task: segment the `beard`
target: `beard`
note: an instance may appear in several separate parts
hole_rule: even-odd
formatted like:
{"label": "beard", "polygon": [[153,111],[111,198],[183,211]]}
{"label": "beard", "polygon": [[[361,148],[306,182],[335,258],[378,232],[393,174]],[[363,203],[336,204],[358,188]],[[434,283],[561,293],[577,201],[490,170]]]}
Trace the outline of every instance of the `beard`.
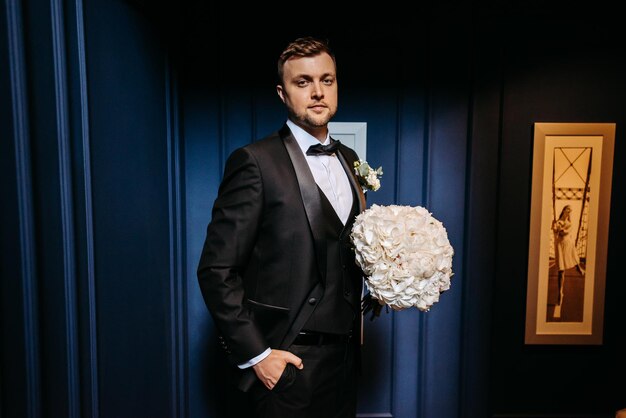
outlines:
{"label": "beard", "polygon": [[318,128],[325,127],[328,123],[334,116],[336,114],[337,108],[333,108],[328,108],[327,107],[328,111],[321,114],[315,114],[311,112],[305,111],[301,113],[298,113],[290,109],[289,112],[292,120],[302,127],[314,129]]}

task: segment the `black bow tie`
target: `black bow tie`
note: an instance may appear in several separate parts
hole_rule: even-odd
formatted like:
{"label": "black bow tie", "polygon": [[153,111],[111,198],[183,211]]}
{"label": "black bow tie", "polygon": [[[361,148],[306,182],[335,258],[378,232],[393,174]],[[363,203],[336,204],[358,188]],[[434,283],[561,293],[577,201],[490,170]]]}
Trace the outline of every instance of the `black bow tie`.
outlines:
{"label": "black bow tie", "polygon": [[340,145],[340,141],[336,141],[336,140],[327,145],[318,144],[310,146],[306,153],[308,155],[330,155],[334,154]]}

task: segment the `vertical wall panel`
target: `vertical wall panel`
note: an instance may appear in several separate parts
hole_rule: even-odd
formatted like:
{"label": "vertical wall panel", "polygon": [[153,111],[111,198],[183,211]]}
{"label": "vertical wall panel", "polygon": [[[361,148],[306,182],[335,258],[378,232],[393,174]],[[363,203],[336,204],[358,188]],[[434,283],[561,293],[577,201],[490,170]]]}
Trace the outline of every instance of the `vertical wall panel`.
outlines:
{"label": "vertical wall panel", "polygon": [[[397,162],[399,176],[396,182],[397,194],[396,203],[405,205],[422,206],[422,186],[424,179],[424,128],[426,117],[424,92],[414,87],[401,92],[399,98],[398,122],[399,126]],[[392,366],[393,374],[393,417],[405,417],[417,416],[418,404],[418,385],[420,372],[419,339],[420,319],[423,314],[411,309],[403,312],[394,312],[394,361]]]}
{"label": "vertical wall panel", "polygon": [[[453,417],[459,414],[460,403],[461,333],[463,282],[464,284],[463,259],[464,249],[466,161],[469,105],[468,97],[469,89],[468,37],[466,21],[463,8],[438,13],[431,22],[430,31],[434,38],[429,46],[433,49],[429,55],[430,80],[427,184],[426,206],[446,227],[450,241],[455,250],[451,288],[441,295],[440,303],[424,315],[422,340],[424,376],[420,382],[423,397],[420,409],[422,416]],[[443,20],[447,27],[445,33],[441,32]]]}
{"label": "vertical wall panel", "polygon": [[71,389],[73,374],[68,374],[70,367],[68,352],[68,333],[73,331],[68,322],[66,292],[66,245],[68,236],[64,234],[64,222],[65,208],[62,201],[62,186],[66,186],[62,177],[60,156],[64,153],[59,147],[59,129],[63,132],[63,124],[58,122],[67,116],[58,104],[64,101],[57,90],[57,82],[61,76],[55,65],[62,65],[62,58],[55,54],[54,33],[58,39],[60,29],[59,20],[54,18],[53,3],[24,2],[24,16],[28,33],[26,45],[26,60],[28,67],[28,76],[33,176],[36,253],[38,289],[41,295],[38,305],[40,324],[42,395],[42,409],[53,414],[68,415],[73,406],[70,400],[74,393]]}
{"label": "vertical wall panel", "polygon": [[484,39],[498,39],[498,34],[488,30],[476,30],[475,64],[473,71],[472,109],[468,148],[469,159],[466,207],[465,252],[463,263],[466,278],[463,284],[463,319],[461,401],[459,417],[466,418],[489,416],[489,397],[485,388],[489,386],[490,336],[492,293],[496,251],[495,244],[496,228],[497,206],[498,168],[501,110],[502,71],[500,62],[501,52],[498,43],[486,45]]}
{"label": "vertical wall panel", "polygon": [[65,346],[67,390],[67,405],[65,415],[74,418],[79,416],[80,401],[79,386],[77,320],[77,300],[75,244],[74,225],[74,208],[72,192],[72,181],[70,143],[68,89],[66,68],[65,33],[65,28],[61,3],[57,0],[51,1],[52,41],[56,119],[56,130],[59,166],[59,190],[61,227],[63,274],[63,308],[65,328]]}
{"label": "vertical wall panel", "polygon": [[69,120],[73,177],[73,196],[75,239],[78,311],[79,342],[80,398],[81,416],[92,417],[99,417],[98,392],[98,371],[95,278],[92,189],[91,174],[91,154],[87,79],[83,0],[76,0],[65,5],[67,71]]}
{"label": "vertical wall panel", "polygon": [[175,70],[172,66],[172,59],[168,57],[165,76],[166,110],[168,167],[169,203],[169,244],[170,248],[169,273],[169,304],[170,352],[170,385],[171,407],[170,416],[187,416],[187,397],[185,391],[185,382],[187,378],[186,361],[186,348],[188,339],[186,332],[186,295],[184,269],[184,245],[183,238],[184,228],[183,203],[184,185],[182,175],[182,167],[183,163],[181,138],[179,90]]}
{"label": "vertical wall panel", "polygon": [[171,370],[170,285],[170,199],[167,119],[166,106],[166,57],[158,42],[158,34],[140,11],[121,1],[86,3],[85,16],[91,143],[96,288],[100,413],[104,417],[168,417],[172,410]]}
{"label": "vertical wall panel", "polygon": [[2,179],[2,227],[1,253],[2,260],[0,270],[2,274],[1,300],[2,304],[2,353],[0,371],[4,377],[0,385],[2,391],[1,414],[9,416],[39,417],[41,412],[41,376],[39,366],[39,345],[37,297],[37,277],[35,259],[35,242],[31,151],[30,142],[27,82],[22,2],[7,0],[0,16],[7,29],[0,34],[3,75],[1,82],[2,90],[2,140],[0,144]]}
{"label": "vertical wall panel", "polygon": [[[463,276],[463,211],[465,195],[465,143],[467,110],[465,98],[454,94],[448,97],[447,92],[435,91],[435,95],[443,94],[435,98],[431,104],[432,111],[431,115],[429,146],[430,151],[429,180],[429,191],[426,206],[446,227],[450,241],[455,251],[453,263],[453,275],[450,289],[441,295],[440,302],[424,315],[424,338],[422,342],[424,351],[424,378],[422,382],[424,393],[422,411],[425,416],[456,416],[459,407],[458,400],[461,335],[460,335]],[[443,387],[447,388],[444,395],[440,392]],[[450,152],[451,148],[457,152]]]}
{"label": "vertical wall panel", "polygon": [[191,416],[215,416],[215,409],[216,402],[214,394],[215,386],[211,386],[209,379],[213,378],[216,362],[211,364],[210,360],[221,355],[216,349],[211,321],[200,292],[196,276],[196,271],[205,235],[207,223],[210,218],[213,201],[217,195],[218,181],[222,175],[220,168],[222,166],[219,136],[219,104],[217,98],[207,100],[207,96],[211,98],[209,88],[194,85],[194,89],[184,89],[183,104],[184,111],[186,212],[185,218],[187,294],[189,350],[188,354],[189,372],[188,384],[189,410]]}

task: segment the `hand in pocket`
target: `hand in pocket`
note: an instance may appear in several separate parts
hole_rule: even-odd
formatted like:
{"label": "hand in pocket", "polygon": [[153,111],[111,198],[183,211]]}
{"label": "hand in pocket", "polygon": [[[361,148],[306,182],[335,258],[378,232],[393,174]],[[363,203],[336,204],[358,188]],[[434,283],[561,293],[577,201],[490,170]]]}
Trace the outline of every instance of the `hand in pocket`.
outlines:
{"label": "hand in pocket", "polygon": [[276,384],[272,390],[274,392],[280,392],[285,390],[292,386],[296,379],[298,370],[292,363],[288,363]]}

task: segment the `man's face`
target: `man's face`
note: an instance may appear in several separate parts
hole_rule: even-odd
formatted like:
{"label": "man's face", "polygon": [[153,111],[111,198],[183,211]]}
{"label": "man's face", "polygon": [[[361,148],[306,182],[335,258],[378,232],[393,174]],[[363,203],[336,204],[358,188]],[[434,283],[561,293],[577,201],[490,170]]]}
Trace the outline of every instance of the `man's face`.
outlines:
{"label": "man's face", "polygon": [[283,102],[287,107],[291,119],[303,128],[313,134],[325,129],[327,124],[337,111],[337,86],[335,65],[332,58],[326,52],[315,56],[293,58],[285,62],[283,69],[283,85],[277,85],[277,92]]}

